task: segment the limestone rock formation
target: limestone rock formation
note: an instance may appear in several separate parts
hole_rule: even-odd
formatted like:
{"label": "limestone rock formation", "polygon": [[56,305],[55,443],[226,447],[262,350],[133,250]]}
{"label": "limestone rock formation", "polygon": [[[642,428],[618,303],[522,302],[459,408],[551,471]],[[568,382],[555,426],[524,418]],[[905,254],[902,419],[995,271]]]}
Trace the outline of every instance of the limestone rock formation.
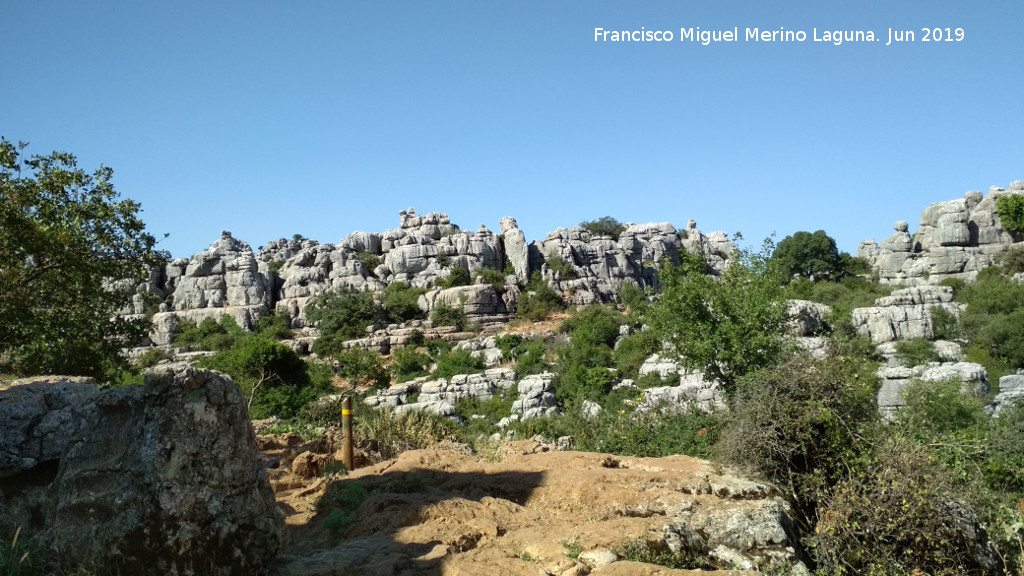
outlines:
{"label": "limestone rock formation", "polygon": [[857,332],[869,336],[873,344],[878,344],[897,340],[921,338],[934,339],[934,329],[930,309],[934,307],[941,307],[958,317],[962,311],[962,305],[954,302],[952,288],[945,286],[920,286],[896,290],[889,296],[876,299],[874,307],[853,309],[852,322]]}
{"label": "limestone rock formation", "polygon": [[227,377],[209,371],[184,368],[147,374],[145,386],[108,390],[80,409],[85,423],[62,456],[60,468],[53,488],[56,501],[52,524],[52,547],[66,557],[95,561],[133,574],[154,570],[167,574],[217,574],[260,573],[274,557],[280,546],[282,522],[263,471],[241,393]]}
{"label": "limestone rock formation", "polygon": [[867,259],[878,272],[880,283],[912,285],[937,283],[946,278],[973,279],[979,270],[991,265],[994,257],[1020,240],[1003,227],[997,214],[996,201],[1003,196],[1024,194],[1024,181],[1010,183],[1009,189],[993,187],[987,195],[975,191],[969,192],[961,199],[933,204],[923,210],[917,232],[911,237],[907,221],[900,221],[895,224],[895,233],[879,244],[872,240],[864,240],[858,249],[858,256]]}
{"label": "limestone rock formation", "polygon": [[164,295],[160,310],[153,318],[154,329],[152,340],[159,345],[169,345],[181,319],[198,323],[207,318],[217,319],[228,314],[244,329],[251,329],[257,319],[271,311],[273,285],[268,264],[257,258],[248,244],[232,237],[226,230],[220,238],[205,251],[193,256],[190,260],[178,259],[167,264],[163,273],[167,284],[160,290]]}
{"label": "limestone rock formation", "polygon": [[110,573],[217,574],[263,574],[280,547],[283,526],[259,456],[243,398],[228,376],[179,364],[147,373],[146,384],[101,391],[89,380],[54,377],[20,381],[0,394],[0,477],[12,474],[31,475],[46,497],[24,496],[17,489],[0,499],[35,498],[44,505],[11,506],[11,510],[31,510],[31,516],[14,520],[39,525],[39,536],[62,562],[103,565]]}
{"label": "limestone rock formation", "polygon": [[901,367],[881,367],[877,373],[881,381],[881,387],[877,396],[880,413],[885,417],[890,417],[898,410],[906,405],[905,391],[913,380],[936,383],[953,380],[959,381],[965,393],[981,397],[990,392],[987,371],[979,364],[971,362],[943,362],[924,365],[911,368]]}
{"label": "limestone rock formation", "polygon": [[993,400],[992,405],[994,409],[994,414],[997,415],[1009,406],[1017,404],[1024,404],[1024,374],[1013,374],[1004,376],[999,379],[999,392]]}
{"label": "limestone rock formation", "polygon": [[77,436],[85,424],[80,408],[94,400],[99,393],[93,378],[56,376],[28,378],[14,381],[9,389],[0,391],[0,479],[50,463],[57,463],[65,452],[71,439]]}

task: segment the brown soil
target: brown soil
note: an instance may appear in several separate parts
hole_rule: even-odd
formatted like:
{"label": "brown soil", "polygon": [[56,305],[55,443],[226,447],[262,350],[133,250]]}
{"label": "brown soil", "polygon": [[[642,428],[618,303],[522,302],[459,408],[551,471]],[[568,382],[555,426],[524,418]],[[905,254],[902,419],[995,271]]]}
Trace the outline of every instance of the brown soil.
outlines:
{"label": "brown soil", "polygon": [[[393,460],[357,469],[347,476],[316,477],[315,468],[331,458],[329,442],[302,443],[293,434],[260,438],[265,456],[278,464],[269,474],[287,525],[287,544],[277,574],[527,575],[707,575],[725,572],[677,570],[622,560],[601,566],[589,557],[633,541],[658,541],[665,522],[682,506],[719,506],[723,500],[706,488],[720,479],[706,462],[682,456],[654,459],[614,457],[605,454],[552,451],[551,447],[531,440],[504,444],[487,460],[463,448],[410,451]],[[316,504],[331,482],[359,482],[368,492],[353,523],[335,532],[324,526],[330,510],[317,511]],[[577,560],[572,553],[584,552]]]}

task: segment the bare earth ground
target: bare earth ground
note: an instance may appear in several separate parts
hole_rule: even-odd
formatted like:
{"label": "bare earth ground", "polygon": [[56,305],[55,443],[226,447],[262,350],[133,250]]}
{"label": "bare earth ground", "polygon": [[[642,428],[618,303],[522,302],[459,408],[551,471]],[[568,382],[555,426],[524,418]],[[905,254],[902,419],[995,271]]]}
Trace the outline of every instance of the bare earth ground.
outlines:
{"label": "bare earth ground", "polygon": [[[274,574],[295,576],[357,574],[378,575],[581,575],[591,573],[611,576],[724,574],[733,572],[677,570],[633,562],[600,560],[612,548],[637,540],[662,541],[663,526],[681,511],[701,511],[746,506],[754,499],[767,497],[764,486],[715,473],[707,462],[682,456],[654,459],[615,457],[604,454],[552,451],[550,446],[533,441],[514,442],[497,448],[490,461],[453,448],[406,452],[396,459],[357,469],[347,476],[316,477],[317,463],[329,458],[332,447],[314,443],[304,445],[293,435],[259,437],[264,456],[278,467],[270,470],[271,483],[287,522],[287,546]],[[335,533],[323,526],[328,512],[317,512],[315,504],[331,481],[360,482],[368,493],[353,524]]]}

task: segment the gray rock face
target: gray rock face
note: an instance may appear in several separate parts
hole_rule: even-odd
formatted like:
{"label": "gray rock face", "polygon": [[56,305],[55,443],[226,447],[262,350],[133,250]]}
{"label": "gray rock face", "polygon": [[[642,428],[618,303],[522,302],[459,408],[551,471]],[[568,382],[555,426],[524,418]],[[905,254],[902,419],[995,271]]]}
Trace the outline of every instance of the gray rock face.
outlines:
{"label": "gray rock face", "polygon": [[947,362],[943,363],[932,363],[911,368],[901,367],[881,367],[877,373],[881,381],[881,387],[878,393],[878,402],[880,413],[887,418],[892,417],[897,410],[906,406],[905,392],[912,380],[937,383],[955,379],[960,381],[965,392],[978,396],[982,396],[989,393],[990,389],[985,368],[979,364],[968,362]]}
{"label": "gray rock face", "polygon": [[862,242],[857,255],[868,260],[878,272],[880,282],[906,285],[935,284],[946,278],[973,279],[979,270],[993,264],[993,257],[1020,240],[1002,226],[996,211],[996,201],[1003,196],[1024,193],[1024,184],[1013,182],[1009,190],[993,187],[985,197],[979,192],[969,192],[961,199],[932,204],[922,212],[919,229],[913,237],[909,234],[907,222],[901,221],[895,224],[896,233],[879,244],[872,240]]}
{"label": "gray rock face", "polygon": [[827,328],[826,318],[832,311],[830,306],[806,300],[786,300],[786,315],[790,319],[788,327],[791,333],[797,336],[814,336]]}
{"label": "gray rock face", "polygon": [[520,421],[558,413],[557,403],[553,386],[554,374],[545,372],[545,373],[530,375],[525,377],[518,383],[519,399],[514,402],[512,408],[512,413],[520,415]]}
{"label": "gray rock face", "polygon": [[0,392],[0,477],[58,463],[39,514],[46,547],[68,564],[96,563],[111,573],[134,574],[262,574],[280,547],[283,524],[262,465],[241,393],[227,376],[178,364],[148,373],[145,385],[100,391],[90,379],[59,377],[27,378]]}
{"label": "gray rock face", "polygon": [[254,321],[270,312],[272,304],[272,281],[268,264],[256,258],[249,245],[232,237],[229,232],[224,232],[219,240],[190,260],[175,260],[166,265],[164,272],[167,284],[161,291],[165,295],[160,312],[153,317],[154,331],[151,338],[156,345],[169,345],[180,320],[188,319],[197,323],[208,317],[218,319],[224,315],[231,315],[242,328],[251,329]]}
{"label": "gray rock face", "polygon": [[921,286],[896,290],[890,296],[877,299],[874,307],[853,309],[852,322],[858,333],[869,336],[872,342],[878,344],[897,340],[919,338],[934,339],[934,329],[930,309],[937,306],[944,308],[958,317],[962,311],[961,305],[953,302],[952,288],[944,286]]}
{"label": "gray rock face", "polygon": [[993,400],[992,404],[994,411],[994,415],[998,415],[1009,406],[1019,404],[1024,404],[1024,374],[1014,374],[1004,376],[999,379],[999,392]]}
{"label": "gray rock face", "polygon": [[525,283],[529,280],[530,269],[529,254],[529,248],[523,232],[518,228],[516,220],[510,217],[505,217],[500,220],[499,227],[500,235],[502,236],[505,255],[509,260],[519,281]]}
{"label": "gray rock face", "polygon": [[80,409],[85,423],[67,447],[53,488],[56,500],[53,518],[52,547],[67,558],[89,559],[133,574],[156,570],[164,574],[226,574],[263,572],[280,547],[283,524],[265,475],[241,394],[229,378],[209,371],[188,368],[147,374],[145,386],[108,390]]}
{"label": "gray rock face", "polygon": [[34,468],[45,463],[59,461],[69,443],[86,424],[79,409],[95,399],[99,392],[94,380],[90,378],[56,376],[31,378],[14,381],[12,387],[6,390],[0,390],[0,479],[5,477]]}

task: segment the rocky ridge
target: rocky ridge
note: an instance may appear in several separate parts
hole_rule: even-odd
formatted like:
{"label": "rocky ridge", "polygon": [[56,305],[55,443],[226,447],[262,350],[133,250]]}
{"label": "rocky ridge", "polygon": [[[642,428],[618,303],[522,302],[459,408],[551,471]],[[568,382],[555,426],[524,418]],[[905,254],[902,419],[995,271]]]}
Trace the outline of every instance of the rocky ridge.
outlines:
{"label": "rocky ridge", "polygon": [[1024,194],[1024,181],[1015,181],[1006,189],[993,186],[986,196],[977,191],[968,192],[962,199],[932,204],[923,210],[917,232],[911,236],[908,221],[899,221],[894,224],[895,233],[879,243],[872,239],[863,241],[858,248],[857,256],[866,259],[877,272],[881,283],[907,285],[936,284],[946,278],[973,279],[981,269],[993,264],[994,257],[1022,239],[1003,227],[996,210],[996,203],[999,197]]}
{"label": "rocky ridge", "polygon": [[[158,300],[152,343],[167,346],[182,319],[196,322],[229,314],[242,328],[250,328],[259,317],[271,313],[286,314],[293,328],[305,327],[304,308],[313,298],[332,290],[379,291],[395,281],[430,290],[419,303],[426,312],[438,303],[461,307],[473,321],[490,322],[506,320],[514,310],[519,289],[536,272],[571,304],[580,305],[614,301],[620,288],[628,282],[645,288],[656,284],[656,267],[663,258],[677,263],[680,250],[700,251],[708,256],[711,274],[722,270],[735,246],[722,231],[704,235],[690,219],[686,229],[677,231],[670,223],[628,225],[617,239],[593,235],[581,226],[558,229],[543,240],[527,243],[514,218],[501,218],[498,236],[482,225],[474,232],[463,231],[443,213],[416,214],[413,208],[400,212],[399,227],[380,233],[354,232],[333,245],[299,237],[272,241],[255,254],[249,245],[226,232],[208,249],[188,259],[180,258],[153,272],[149,282],[140,288],[132,313],[146,313],[148,295]],[[473,274],[480,269],[508,274],[501,291],[484,283],[441,290],[435,286],[458,266]]]}

